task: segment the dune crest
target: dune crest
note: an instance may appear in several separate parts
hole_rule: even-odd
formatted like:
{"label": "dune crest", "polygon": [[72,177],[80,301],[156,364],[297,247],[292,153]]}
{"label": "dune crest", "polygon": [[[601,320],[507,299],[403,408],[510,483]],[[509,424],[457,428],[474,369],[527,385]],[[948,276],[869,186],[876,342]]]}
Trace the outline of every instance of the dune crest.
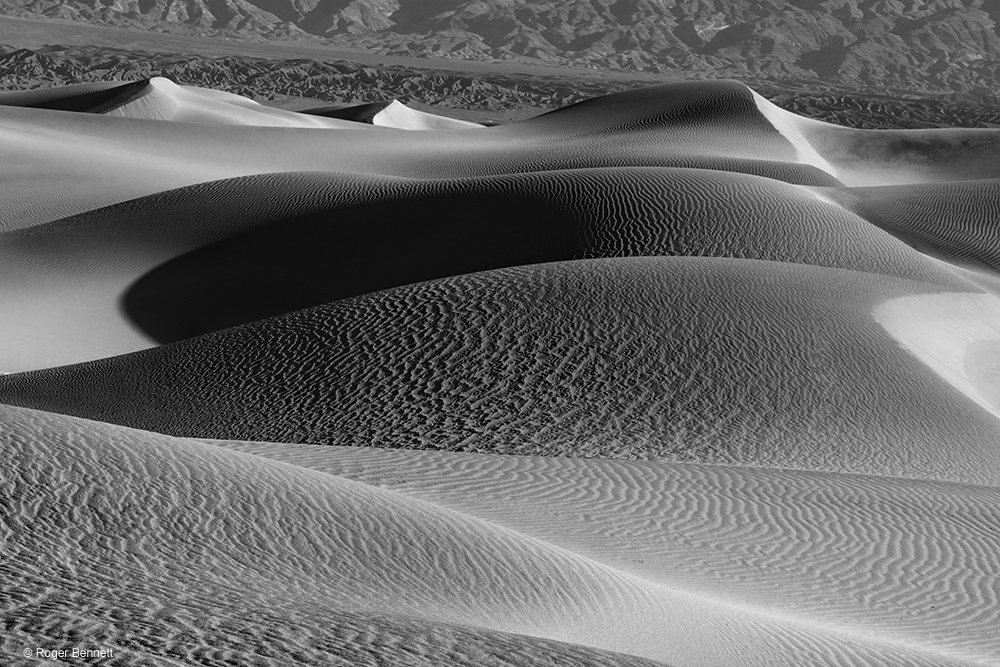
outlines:
{"label": "dune crest", "polygon": [[469,121],[454,119],[413,109],[397,100],[393,100],[373,116],[371,121],[373,125],[410,130],[441,130],[482,128],[480,124]]}
{"label": "dune crest", "polygon": [[113,108],[103,111],[104,115],[115,117],[207,124],[329,129],[351,129],[355,126],[347,122],[281,110],[265,106],[241,96],[223,92],[189,86],[181,86],[164,77],[153,77],[147,81],[143,88]]}

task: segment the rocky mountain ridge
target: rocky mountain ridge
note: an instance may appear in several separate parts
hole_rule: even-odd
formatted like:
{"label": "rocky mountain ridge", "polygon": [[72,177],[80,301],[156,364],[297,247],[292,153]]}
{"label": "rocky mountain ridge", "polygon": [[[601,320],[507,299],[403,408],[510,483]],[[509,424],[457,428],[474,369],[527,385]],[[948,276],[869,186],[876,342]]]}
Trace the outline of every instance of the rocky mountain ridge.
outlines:
{"label": "rocky mountain ridge", "polygon": [[994,99],[1000,73],[1000,4],[989,0],[729,0],[310,0],[0,0],[0,12],[11,15],[56,18],[156,30],[234,36],[246,39],[320,39],[386,54],[431,56],[484,61],[497,60],[572,65],[602,69],[678,72],[770,80],[814,79],[866,91],[954,93],[981,100]]}
{"label": "rocky mountain ridge", "polygon": [[[585,99],[650,83],[646,81],[610,80],[596,76],[558,77],[554,76],[472,73],[392,66],[372,67],[346,61],[225,57],[214,58],[175,54],[154,54],[100,47],[50,47],[34,50],[0,46],[0,89],[30,89],[93,81],[135,81],[162,75],[176,82],[235,93],[267,103],[298,101],[295,108],[306,108],[306,100],[345,104],[387,101],[396,98],[408,104],[437,110],[450,109],[446,115],[479,121],[521,118]],[[1000,127],[1000,107],[990,104],[977,104],[938,98],[909,99],[857,94],[838,88],[819,89],[806,82],[797,86],[747,80],[748,85],[786,109],[807,116],[848,126],[866,128],[977,127]]]}

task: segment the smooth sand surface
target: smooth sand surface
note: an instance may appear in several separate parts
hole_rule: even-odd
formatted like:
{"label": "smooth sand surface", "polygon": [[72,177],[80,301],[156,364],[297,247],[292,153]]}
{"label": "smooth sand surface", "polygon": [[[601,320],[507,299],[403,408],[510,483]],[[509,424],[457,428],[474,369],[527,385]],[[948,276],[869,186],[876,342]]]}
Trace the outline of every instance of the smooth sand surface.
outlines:
{"label": "smooth sand surface", "polygon": [[24,648],[115,648],[117,664],[400,665],[988,665],[1000,663],[1000,496],[1000,260],[996,254],[1000,130],[861,131],[800,118],[733,81],[678,83],[598,98],[508,125],[485,128],[392,104],[308,114],[267,108],[239,96],[153,80],[0,94],[0,468],[2,655],[19,656]]}

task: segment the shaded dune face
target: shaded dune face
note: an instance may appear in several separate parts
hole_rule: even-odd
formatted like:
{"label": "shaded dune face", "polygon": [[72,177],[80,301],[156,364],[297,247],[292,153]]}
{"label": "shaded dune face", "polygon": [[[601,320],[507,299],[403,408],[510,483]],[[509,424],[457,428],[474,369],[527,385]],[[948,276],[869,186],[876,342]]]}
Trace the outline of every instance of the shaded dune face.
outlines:
{"label": "shaded dune face", "polygon": [[[680,255],[763,259],[844,268],[922,280],[961,290],[966,284],[868,223],[802,189],[758,177],[690,170],[650,169],[579,170],[442,182],[365,179],[348,185],[341,179],[315,185],[344,194],[345,204],[304,215],[282,217],[266,225],[199,248],[171,260],[140,277],[123,295],[123,307],[133,322],[159,342],[170,342],[304,307],[428,279],[523,264],[593,257]],[[232,185],[256,191],[281,185],[282,176],[274,175]],[[200,215],[201,226],[215,222]]]}
{"label": "shaded dune face", "polygon": [[840,193],[833,191],[832,196],[839,198],[846,207],[920,251],[948,262],[993,273],[1000,271],[1000,180],[973,180],[954,183],[854,188]]}
{"label": "shaded dune face", "polygon": [[134,97],[147,86],[148,81],[143,80],[130,83],[115,82],[80,84],[75,86],[25,91],[0,91],[0,105],[89,113],[103,113],[121,105]]}
{"label": "shaded dune face", "polygon": [[[581,665],[654,664],[644,660],[544,638],[580,633],[574,622],[604,636],[597,644],[615,645],[615,633],[630,633],[612,617],[617,612],[651,625],[667,600],[617,571],[474,518],[363,484],[193,442],[4,407],[1,461],[5,470],[16,470],[0,496],[11,511],[4,524],[16,537],[7,547],[0,600],[19,606],[18,619],[4,634],[61,644],[68,642],[57,630],[61,623],[87,624],[97,635],[88,639],[110,642],[130,665],[157,656],[191,663],[226,654],[231,662],[264,658],[283,665],[288,654],[311,664],[383,664],[416,653],[411,664],[475,664],[477,653],[504,654],[499,665],[531,657]],[[663,654],[666,637],[658,637],[642,653]],[[529,584],[537,579],[546,583],[547,595],[538,595]],[[40,597],[33,590],[38,580],[48,581],[48,591]],[[519,630],[542,638],[513,635]],[[72,561],[72,571],[58,564]]]}
{"label": "shaded dune face", "polygon": [[841,270],[773,262],[710,258],[633,258],[566,262],[473,274],[384,291],[117,358],[4,378],[0,391],[3,401],[176,435],[296,442],[442,448],[531,454],[681,459],[996,482],[996,419],[905,351],[870,315],[875,306],[896,297],[947,292],[933,285]]}

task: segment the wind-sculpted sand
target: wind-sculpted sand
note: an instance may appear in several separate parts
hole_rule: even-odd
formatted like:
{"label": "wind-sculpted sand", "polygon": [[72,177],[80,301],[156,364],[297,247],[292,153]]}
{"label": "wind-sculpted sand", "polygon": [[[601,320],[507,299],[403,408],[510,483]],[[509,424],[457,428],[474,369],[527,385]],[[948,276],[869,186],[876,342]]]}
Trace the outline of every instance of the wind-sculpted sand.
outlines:
{"label": "wind-sculpted sand", "polygon": [[1000,421],[1000,266],[995,247],[1000,130],[861,131],[800,118],[736,82],[688,82],[606,96],[507,125],[485,127],[388,102],[297,113],[158,78],[0,95],[0,471],[2,648],[12,662],[28,648],[115,648],[116,664],[629,665],[983,665],[1000,663]]}

